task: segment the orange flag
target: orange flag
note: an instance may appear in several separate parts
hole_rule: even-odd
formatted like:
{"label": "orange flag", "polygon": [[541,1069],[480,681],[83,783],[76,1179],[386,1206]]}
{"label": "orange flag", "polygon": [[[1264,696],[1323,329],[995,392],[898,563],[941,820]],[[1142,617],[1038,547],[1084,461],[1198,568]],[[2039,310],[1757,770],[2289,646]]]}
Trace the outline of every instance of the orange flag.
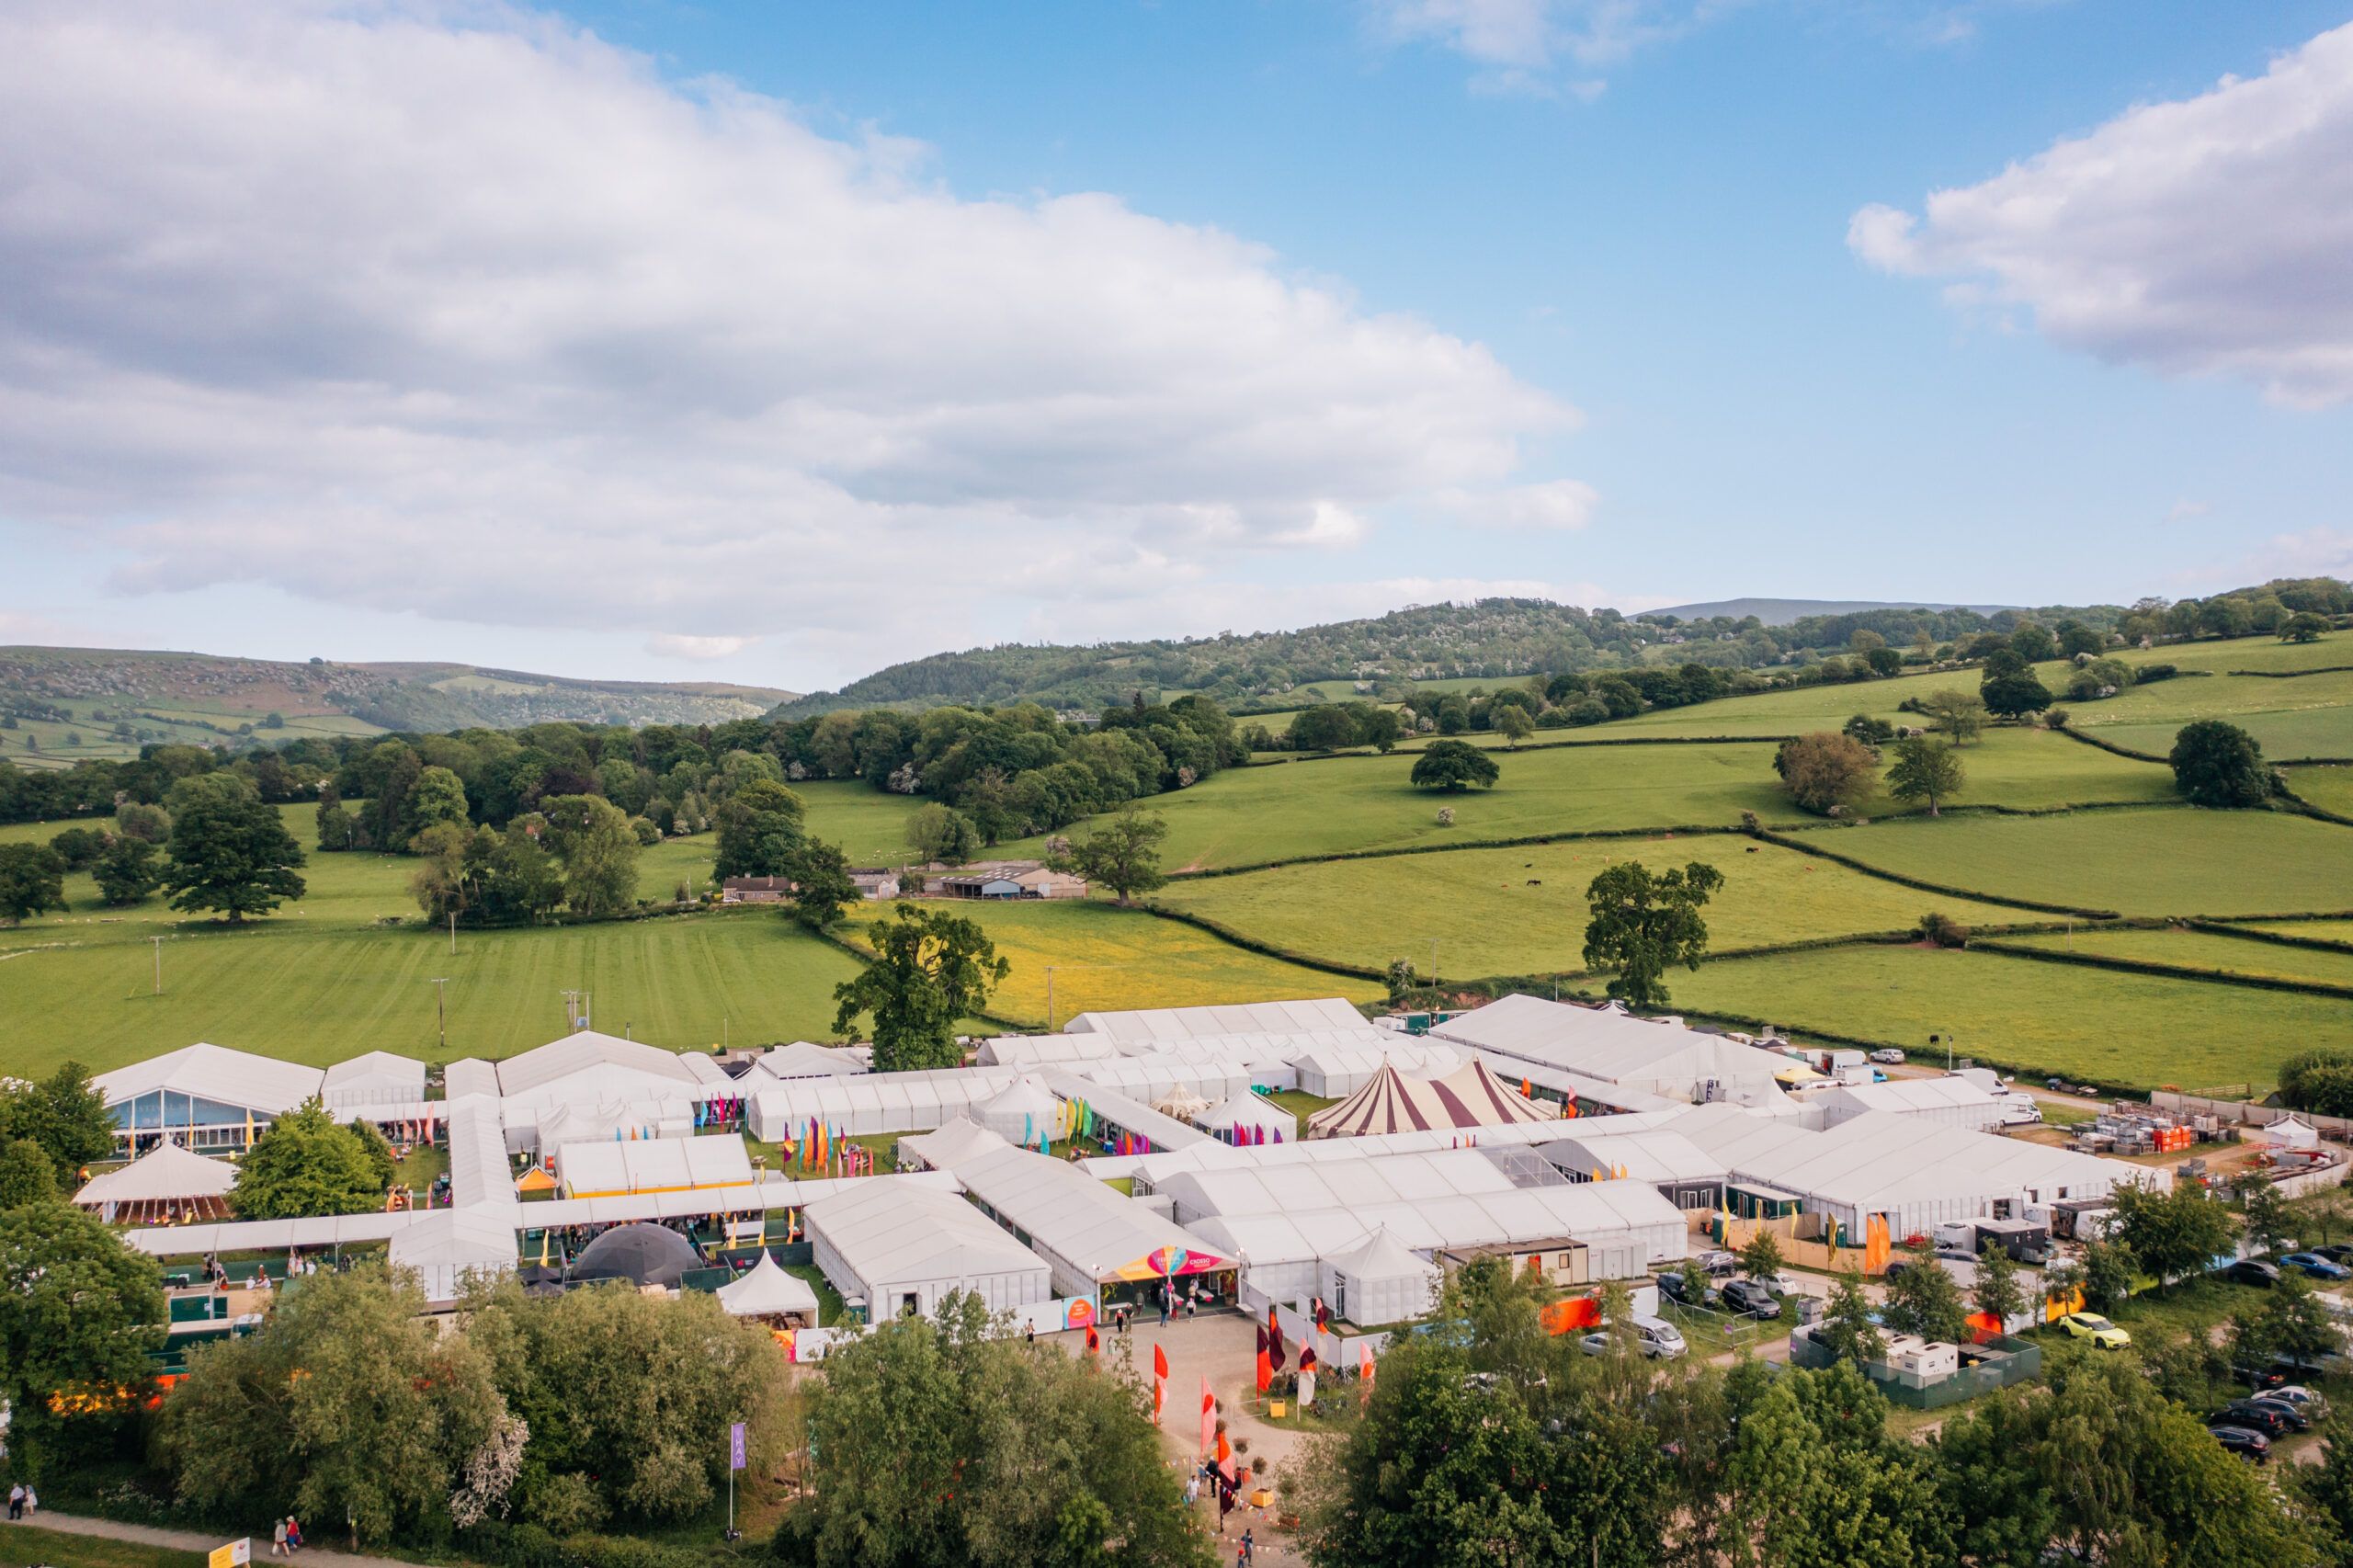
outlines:
{"label": "orange flag", "polygon": [[1165,1379],[1170,1375],[1168,1362],[1163,1346],[1155,1344],[1154,1350],[1154,1362],[1155,1378]]}

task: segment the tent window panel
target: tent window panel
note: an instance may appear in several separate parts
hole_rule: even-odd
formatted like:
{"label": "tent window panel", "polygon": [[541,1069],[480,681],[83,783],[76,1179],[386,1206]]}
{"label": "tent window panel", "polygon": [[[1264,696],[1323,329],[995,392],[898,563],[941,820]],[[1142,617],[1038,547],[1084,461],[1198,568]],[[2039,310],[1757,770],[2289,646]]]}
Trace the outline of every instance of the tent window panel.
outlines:
{"label": "tent window panel", "polygon": [[137,1101],[133,1100],[120,1103],[109,1108],[109,1113],[114,1126],[119,1130],[127,1130],[132,1127]]}
{"label": "tent window panel", "polygon": [[163,1093],[163,1114],[165,1126],[187,1126],[190,1120],[189,1111],[190,1098],[184,1093],[166,1089]]}
{"label": "tent window panel", "polygon": [[161,1099],[159,1092],[150,1092],[141,1096],[133,1102],[135,1113],[134,1126],[140,1129],[154,1129],[161,1125],[160,1108]]}
{"label": "tent window panel", "polygon": [[245,1108],[230,1106],[220,1102],[199,1098],[192,1101],[193,1120],[199,1125],[220,1126],[235,1123],[241,1126],[250,1113]]}

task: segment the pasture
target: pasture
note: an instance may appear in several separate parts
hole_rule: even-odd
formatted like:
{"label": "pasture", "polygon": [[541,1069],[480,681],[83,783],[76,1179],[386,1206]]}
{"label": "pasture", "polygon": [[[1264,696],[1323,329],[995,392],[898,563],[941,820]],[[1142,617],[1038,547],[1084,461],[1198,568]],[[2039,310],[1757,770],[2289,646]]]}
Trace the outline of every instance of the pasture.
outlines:
{"label": "pasture", "polygon": [[[1053,1028],[1080,1012],[1339,995],[1353,1001],[1370,1001],[1382,994],[1380,985],[1323,972],[1245,950],[1193,926],[1097,901],[998,903],[971,901],[951,909],[978,922],[1013,970],[991,1005],[991,1012],[1042,1028],[1047,1020],[1047,966],[1053,966]],[[867,904],[851,911],[850,937],[857,938],[864,923],[888,914],[888,905]],[[948,907],[933,901],[926,909]]]}
{"label": "pasture", "polygon": [[1957,1055],[2141,1086],[2196,1087],[2252,1081],[2261,1095],[2285,1056],[2320,1043],[2353,1046],[2353,1006],[2337,1000],[2048,963],[1989,953],[1905,945],[1847,948],[1704,964],[1697,974],[1676,972],[1670,983],[1677,1008],[1761,1018],[1795,1030],[1816,1029],[1902,1046],[1924,1064],[1943,1060],[1927,1045],[1930,1033],[1957,1035]]}
{"label": "pasture", "polygon": [[2301,767],[2289,770],[2290,786],[2298,795],[2316,807],[2353,818],[2353,766]]}
{"label": "pasture", "polygon": [[2136,915],[2242,915],[2353,909],[2353,830],[2281,812],[2203,811],[2182,807],[2080,812],[2043,817],[1947,816],[1814,830],[1807,841],[1879,869],[1982,893]]}
{"label": "pasture", "polygon": [[2241,975],[2353,987],[2353,951],[2335,952],[2186,929],[2102,929],[2003,939],[2009,944],[2164,965],[2189,971],[2214,971]]}
{"label": "pasture", "polygon": [[1291,952],[1379,971],[1401,956],[1429,974],[1434,939],[1439,976],[1476,977],[1581,971],[1588,882],[1608,865],[1631,859],[1659,870],[1697,861],[1714,866],[1726,879],[1706,913],[1713,949],[1719,951],[1858,934],[1907,930],[1932,908],[1969,926],[2034,921],[2042,916],[1915,891],[1804,854],[1726,834],[1637,840],[1588,840],[1516,849],[1476,850],[1330,862],[1173,883],[1157,899]]}

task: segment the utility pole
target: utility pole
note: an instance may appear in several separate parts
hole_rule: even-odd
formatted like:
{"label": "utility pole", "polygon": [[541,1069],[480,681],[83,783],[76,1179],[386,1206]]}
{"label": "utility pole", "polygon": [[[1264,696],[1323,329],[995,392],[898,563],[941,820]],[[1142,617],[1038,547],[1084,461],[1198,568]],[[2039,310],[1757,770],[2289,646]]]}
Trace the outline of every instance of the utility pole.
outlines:
{"label": "utility pole", "polygon": [[1434,990],[1438,984],[1438,940],[1433,937],[1431,944],[1430,983]]}
{"label": "utility pole", "polygon": [[446,1013],[446,990],[447,977],[436,977],[427,982],[437,986],[437,1019],[441,1054],[446,1058],[447,1051]]}
{"label": "utility pole", "polygon": [[456,913],[453,909],[449,915],[449,953],[454,957],[457,951],[456,939]]}
{"label": "utility pole", "polygon": [[1050,1033],[1053,1030],[1054,1007],[1053,992],[1055,965],[1047,965],[1044,969],[1046,979],[1046,1031]]}
{"label": "utility pole", "polygon": [[163,937],[157,936],[152,938],[154,949],[153,960],[153,974],[152,994],[161,995],[161,947]]}
{"label": "utility pole", "polygon": [[588,991],[573,989],[561,992],[565,1003],[568,1028],[576,1032],[590,1028],[592,995]]}

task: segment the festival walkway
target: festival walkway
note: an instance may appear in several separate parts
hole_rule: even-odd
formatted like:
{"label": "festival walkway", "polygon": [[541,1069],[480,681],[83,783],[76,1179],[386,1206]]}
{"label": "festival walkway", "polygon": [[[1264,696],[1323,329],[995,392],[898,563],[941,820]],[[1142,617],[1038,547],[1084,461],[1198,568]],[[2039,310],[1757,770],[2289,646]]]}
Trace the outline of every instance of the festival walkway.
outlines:
{"label": "festival walkway", "polygon": [[[163,1549],[183,1551],[202,1555],[226,1543],[226,1538],[203,1533],[57,1513],[43,1508],[35,1518],[25,1521],[0,1521],[0,1525],[17,1522],[32,1528],[63,1533],[108,1539]],[[346,1568],[422,1568],[400,1560],[349,1553],[306,1543],[298,1554],[302,1561],[314,1560]],[[254,1561],[258,1564],[269,1558],[273,1522],[265,1522],[252,1537]]]}

